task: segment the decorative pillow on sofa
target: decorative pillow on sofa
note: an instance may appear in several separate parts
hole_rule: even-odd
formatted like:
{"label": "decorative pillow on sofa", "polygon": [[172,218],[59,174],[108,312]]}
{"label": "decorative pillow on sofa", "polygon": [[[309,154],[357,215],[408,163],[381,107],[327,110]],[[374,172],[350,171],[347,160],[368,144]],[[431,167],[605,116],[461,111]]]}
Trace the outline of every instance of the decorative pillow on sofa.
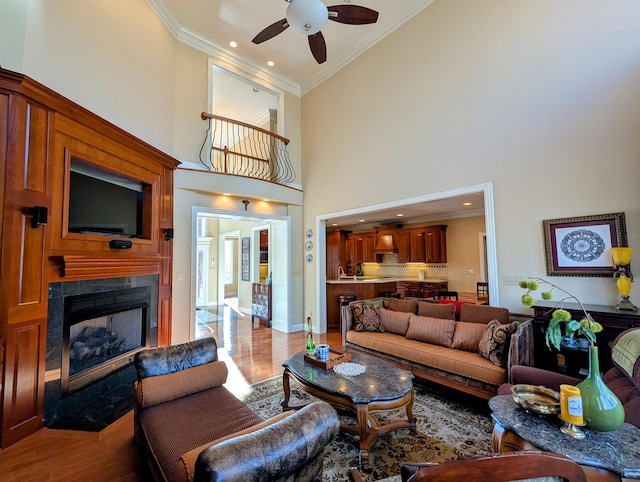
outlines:
{"label": "decorative pillow on sofa", "polygon": [[409,312],[417,314],[418,308],[418,304],[417,300],[402,300],[394,298],[385,299],[385,305],[384,307],[390,310],[395,311]]}
{"label": "decorative pillow on sofa", "polygon": [[404,336],[406,335],[409,324],[411,313],[398,311],[392,311],[381,307],[380,312],[381,321],[385,332],[396,334]]}
{"label": "decorative pillow on sofa", "polygon": [[455,330],[452,343],[451,348],[477,353],[479,352],[479,344],[487,327],[486,325],[478,323],[472,323],[459,321],[455,323]]}
{"label": "decorative pillow on sofa", "polygon": [[510,337],[514,331],[512,323],[502,324],[497,320],[492,320],[486,326],[485,330],[479,343],[479,354],[489,360],[497,366],[506,367]]}
{"label": "decorative pillow on sofa", "polygon": [[409,322],[409,327],[406,334],[406,338],[421,341],[428,343],[447,347],[451,347],[451,345],[454,333],[455,321],[451,320],[420,316],[411,314]]}
{"label": "decorative pillow on sofa", "polygon": [[380,311],[380,307],[377,305],[362,305],[358,304],[353,305],[354,323],[354,331],[385,332],[381,322]]}
{"label": "decorative pillow on sofa", "polygon": [[418,310],[417,314],[420,316],[424,316],[443,319],[450,319],[455,320],[455,305],[450,305],[433,303],[422,301],[418,301]]}

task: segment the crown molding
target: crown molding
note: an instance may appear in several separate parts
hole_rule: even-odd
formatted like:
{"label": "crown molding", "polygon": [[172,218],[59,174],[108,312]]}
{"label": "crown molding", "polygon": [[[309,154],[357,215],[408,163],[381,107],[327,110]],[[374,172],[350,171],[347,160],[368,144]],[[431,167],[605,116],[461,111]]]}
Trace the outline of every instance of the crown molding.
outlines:
{"label": "crown molding", "polygon": [[287,77],[268,70],[258,63],[245,57],[232,52],[206,37],[181,25],[175,17],[165,7],[162,2],[155,0],[146,0],[156,14],[177,40],[198,50],[214,58],[216,64],[224,67],[231,71],[256,78],[267,84],[300,97],[302,92],[299,83]]}
{"label": "crown molding", "polygon": [[248,58],[231,51],[208,38],[194,31],[183,26],[167,8],[161,0],[146,0],[152,9],[177,40],[198,50],[214,58],[216,64],[223,66],[229,70],[253,77],[299,97],[309,92],[351,62],[361,54],[384,38],[435,0],[413,0],[402,3],[397,2],[393,17],[371,29],[356,42],[340,55],[327,61],[320,70],[307,81],[302,84],[287,77],[266,69],[260,64]]}

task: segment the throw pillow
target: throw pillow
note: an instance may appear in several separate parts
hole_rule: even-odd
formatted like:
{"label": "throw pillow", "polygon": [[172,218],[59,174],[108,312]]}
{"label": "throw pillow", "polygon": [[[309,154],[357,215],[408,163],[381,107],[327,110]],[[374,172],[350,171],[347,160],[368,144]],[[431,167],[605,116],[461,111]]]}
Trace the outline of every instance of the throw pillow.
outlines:
{"label": "throw pillow", "polygon": [[452,343],[451,348],[477,353],[479,352],[479,344],[486,329],[486,325],[478,323],[460,322],[455,322],[455,330]]}
{"label": "throw pillow", "polygon": [[381,323],[380,308],[378,305],[370,305],[362,306],[356,305],[353,306],[354,320],[354,327],[355,331],[383,332],[384,329]]}
{"label": "throw pillow", "polygon": [[411,314],[409,322],[409,327],[406,334],[406,338],[420,341],[428,343],[447,347],[451,347],[454,331],[455,321],[451,320],[420,316]]}
{"label": "throw pillow", "polygon": [[460,321],[471,322],[486,324],[493,320],[497,320],[503,324],[508,324],[510,321],[510,313],[508,309],[504,308],[485,305],[467,304],[462,304],[460,312]]}
{"label": "throw pillow", "polygon": [[455,319],[455,305],[449,305],[433,303],[422,301],[418,301],[418,316],[426,316],[435,318],[446,319]]}
{"label": "throw pillow", "polygon": [[395,311],[410,312],[416,314],[418,310],[418,304],[417,300],[402,300],[393,298],[389,298],[385,300],[385,308]]}
{"label": "throw pillow", "polygon": [[380,312],[381,321],[385,332],[401,335],[405,337],[409,324],[409,319],[412,313],[393,311],[381,307]]}
{"label": "throw pillow", "polygon": [[479,354],[489,360],[497,366],[506,367],[508,352],[510,338],[514,330],[513,326],[510,323],[506,324],[502,324],[497,320],[493,320],[488,323],[479,343]]}
{"label": "throw pillow", "polygon": [[473,305],[476,303],[467,301],[461,301],[445,299],[440,299],[438,303],[442,305],[453,305],[455,309],[454,313],[455,313],[455,318],[460,319],[461,307],[463,304],[469,304]]}

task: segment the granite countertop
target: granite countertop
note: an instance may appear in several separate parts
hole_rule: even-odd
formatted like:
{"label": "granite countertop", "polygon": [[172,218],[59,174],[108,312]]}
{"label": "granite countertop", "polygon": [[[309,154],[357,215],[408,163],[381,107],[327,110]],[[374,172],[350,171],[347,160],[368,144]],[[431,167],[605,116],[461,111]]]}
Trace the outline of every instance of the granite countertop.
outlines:
{"label": "granite countertop", "polygon": [[575,439],[561,432],[560,428],[564,423],[556,416],[541,417],[527,412],[515,403],[512,397],[507,395],[493,397],[489,402],[493,419],[506,429],[514,432],[523,439],[541,450],[555,452],[562,454],[582,465],[603,468],[622,476],[635,479],[640,477],[640,454],[637,449],[640,444],[640,429],[625,422],[618,430],[610,432],[598,432],[585,427],[580,428],[587,436],[583,439]]}
{"label": "granite countertop", "polygon": [[432,282],[447,282],[449,278],[437,277],[429,277],[421,279],[416,277],[385,277],[363,276],[358,276],[354,282],[353,277],[346,277],[339,280],[326,280],[326,284],[348,284],[359,283],[357,284],[366,283],[386,283],[403,281],[412,282],[423,282],[427,283]]}

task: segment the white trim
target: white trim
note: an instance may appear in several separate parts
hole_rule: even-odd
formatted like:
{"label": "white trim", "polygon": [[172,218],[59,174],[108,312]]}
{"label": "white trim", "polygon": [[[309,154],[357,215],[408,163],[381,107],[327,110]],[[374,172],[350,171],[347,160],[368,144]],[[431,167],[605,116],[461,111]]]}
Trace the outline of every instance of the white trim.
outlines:
{"label": "white trim", "polygon": [[444,191],[431,193],[415,197],[391,201],[354,209],[317,215],[315,229],[318,249],[316,251],[316,311],[324,324],[324,330],[319,333],[326,333],[326,228],[325,219],[360,214],[425,202],[432,201],[476,193],[484,193],[484,201],[485,230],[487,238],[487,262],[488,268],[487,279],[491,296],[491,305],[499,306],[497,255],[495,227],[495,219],[493,193],[493,182],[478,184]]}

